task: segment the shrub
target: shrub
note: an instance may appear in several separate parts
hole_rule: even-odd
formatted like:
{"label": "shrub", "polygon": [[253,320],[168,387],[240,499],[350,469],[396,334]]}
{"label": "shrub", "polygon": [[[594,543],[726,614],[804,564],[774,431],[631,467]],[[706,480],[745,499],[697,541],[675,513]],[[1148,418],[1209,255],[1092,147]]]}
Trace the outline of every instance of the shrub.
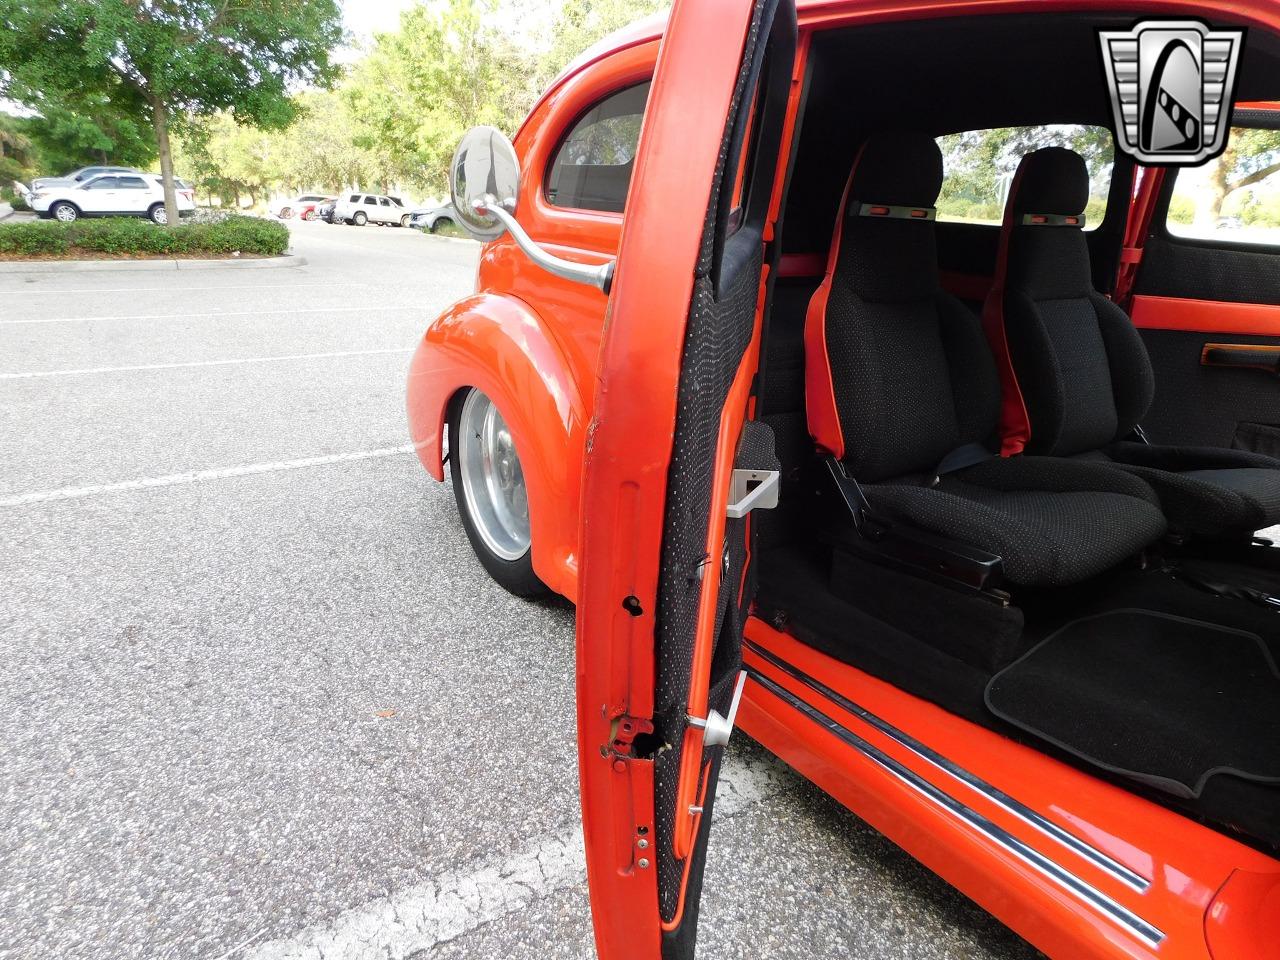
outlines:
{"label": "shrub", "polygon": [[48,229],[55,225],[33,222],[5,225],[0,223],[0,253],[26,254],[27,255],[64,253],[70,248],[66,230]]}
{"label": "shrub", "polygon": [[252,255],[276,256],[284,253],[289,243],[289,231],[283,224],[252,217],[232,215],[213,221],[180,224],[174,227],[161,227],[141,218],[117,218],[85,219],[70,224],[53,221],[42,221],[0,225],[0,254],[35,255],[67,255],[73,257],[79,252],[120,256],[225,255],[236,251]]}

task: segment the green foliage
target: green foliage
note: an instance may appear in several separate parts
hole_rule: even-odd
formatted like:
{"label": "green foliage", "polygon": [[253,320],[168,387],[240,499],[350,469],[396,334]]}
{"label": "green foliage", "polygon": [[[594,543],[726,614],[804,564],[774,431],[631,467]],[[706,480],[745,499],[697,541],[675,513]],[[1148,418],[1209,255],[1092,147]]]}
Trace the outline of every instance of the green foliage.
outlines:
{"label": "green foliage", "polygon": [[997,222],[1001,220],[1008,186],[1022,157],[1027,153],[1046,146],[1062,146],[1080,153],[1085,159],[1094,181],[1090,209],[1085,210],[1088,222],[1099,223],[1106,205],[1099,193],[1109,182],[1114,149],[1109,131],[1100,127],[1061,124],[1049,126],[1029,126],[972,131],[947,135],[939,138],[946,174],[938,205],[939,213],[952,217]]}
{"label": "green foliage", "polygon": [[[545,87],[575,56],[613,30],[670,5],[668,0],[563,0],[549,10],[545,0],[434,0],[405,10],[397,30],[379,35],[332,93],[323,88],[340,78],[329,52],[340,40],[336,0],[276,0],[234,5],[218,0],[154,0],[140,7],[136,0],[0,0],[0,47],[0,93],[37,109],[39,173],[59,173],[90,162],[148,163],[158,151],[151,125],[157,94],[175,126],[174,170],[228,205],[262,202],[276,190],[402,189],[439,196],[446,190],[447,165],[462,133],[476,123],[491,123],[511,134]],[[53,30],[51,45],[40,39]]]}
{"label": "green foliage", "polygon": [[223,255],[238,251],[245,254],[276,256],[284,253],[289,243],[289,230],[280,223],[251,217],[231,216],[213,222],[184,224],[173,227],[161,227],[141,218],[107,218],[82,220],[67,224],[56,221],[40,221],[0,225],[0,254],[48,256],[55,255],[74,257],[85,254],[103,254],[121,256],[180,256]]}
{"label": "green foliage", "polygon": [[281,129],[297,116],[291,87],[331,84],[340,72],[329,56],[342,39],[341,14],[337,0],[257,0],[251,3],[232,3],[225,0],[83,0],[0,0],[0,94],[38,112],[54,127],[60,117],[74,121],[71,139],[82,148],[105,149],[150,124],[166,185],[166,205],[171,219],[176,217],[168,129],[221,110],[235,110],[239,120],[258,126]]}
{"label": "green foliage", "polygon": [[1195,215],[1195,204],[1191,198],[1181,194],[1175,193],[1171,198],[1169,206],[1167,219],[1171,222],[1188,225],[1193,222]]}
{"label": "green foliage", "polygon": [[31,0],[0,0],[0,19],[8,28],[0,32],[0,65],[7,74],[3,94],[42,112],[47,103],[78,106],[87,98],[103,98],[127,116],[149,118],[148,110],[158,102],[181,116],[197,116],[235,107],[242,119],[267,126],[284,127],[295,117],[290,86],[328,84],[338,75],[329,53],[342,39],[340,11],[336,0],[261,0],[237,5],[220,0],[156,0],[142,5],[134,0],[62,0],[58,4]]}
{"label": "green foliage", "polygon": [[137,166],[150,163],[156,156],[154,133],[145,119],[124,115],[104,96],[79,97],[74,108],[51,102],[44,104],[41,116],[24,118],[20,122],[38,158],[37,170],[40,175],[60,174],[91,163]]}
{"label": "green foliage", "polygon": [[23,222],[12,224],[0,224],[0,254],[58,254],[67,252],[70,245],[65,225],[39,222]]}
{"label": "green foliage", "polygon": [[512,131],[531,101],[524,86],[529,70],[512,43],[485,22],[492,9],[482,0],[450,0],[439,8],[418,5],[402,13],[399,31],[379,35],[368,55],[356,65],[340,93],[351,114],[359,119],[354,145],[367,151],[383,151],[389,166],[437,189],[445,187],[449,162],[463,132],[477,124],[489,124]]}
{"label": "green foliage", "polygon": [[541,86],[545,86],[580,54],[603,37],[629,24],[670,7],[670,0],[564,0],[550,34],[554,39],[551,46],[539,59],[537,71]]}

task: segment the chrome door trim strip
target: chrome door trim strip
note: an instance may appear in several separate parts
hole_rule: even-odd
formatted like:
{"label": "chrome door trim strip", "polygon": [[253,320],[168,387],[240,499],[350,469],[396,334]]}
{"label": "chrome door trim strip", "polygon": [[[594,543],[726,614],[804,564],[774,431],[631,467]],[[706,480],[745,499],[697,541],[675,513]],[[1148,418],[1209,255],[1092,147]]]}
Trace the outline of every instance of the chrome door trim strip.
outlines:
{"label": "chrome door trim strip", "polygon": [[748,676],[768,691],[855,749],[919,794],[1027,864],[1070,894],[1096,910],[1137,939],[1152,948],[1158,947],[1165,938],[1164,932],[976,811],[943,791],[880,749],[840,724],[770,678],[747,666]]}
{"label": "chrome door trim strip", "polygon": [[1151,886],[1150,880],[1082,840],[1020,801],[1015,799],[826,685],[748,640],[743,642],[748,649],[786,674],[870,725],[936,768],[970,787],[1010,814],[1076,853],[1136,892],[1145,894]]}

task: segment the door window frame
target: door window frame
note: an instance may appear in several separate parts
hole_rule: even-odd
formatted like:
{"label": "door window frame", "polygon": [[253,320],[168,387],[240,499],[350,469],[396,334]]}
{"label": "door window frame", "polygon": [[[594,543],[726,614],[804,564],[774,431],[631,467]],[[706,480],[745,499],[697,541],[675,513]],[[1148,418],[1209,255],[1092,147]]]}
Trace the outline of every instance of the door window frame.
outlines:
{"label": "door window frame", "polygon": [[617,253],[624,214],[556,206],[547,200],[543,189],[548,169],[563,138],[582,115],[599,101],[630,86],[652,81],[661,38],[652,38],[612,54],[577,71],[552,88],[536,106],[517,134],[515,142],[521,162],[521,189],[517,213],[522,225],[533,238],[567,250],[579,250],[610,254]]}
{"label": "door window frame", "polygon": [[[1267,255],[1280,255],[1280,240],[1273,243],[1192,236],[1170,232],[1168,217],[1181,168],[1172,167],[1166,169],[1159,196],[1152,218],[1151,231],[1164,242],[1172,244],[1233,252]],[[1231,119],[1231,128],[1260,129],[1280,132],[1280,110],[1236,108]]]}

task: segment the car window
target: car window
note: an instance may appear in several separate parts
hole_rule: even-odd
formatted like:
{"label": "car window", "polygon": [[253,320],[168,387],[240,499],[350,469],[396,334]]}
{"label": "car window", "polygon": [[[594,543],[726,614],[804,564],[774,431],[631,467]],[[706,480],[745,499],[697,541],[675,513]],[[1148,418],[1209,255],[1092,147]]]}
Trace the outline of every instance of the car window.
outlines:
{"label": "car window", "polygon": [[1178,169],[1167,213],[1166,225],[1169,233],[1181,237],[1235,243],[1251,243],[1280,246],[1280,131],[1233,127],[1230,132],[1226,149],[1219,157],[1199,166]]}
{"label": "car window", "polygon": [[354,195],[350,195],[348,199],[348,203],[358,203],[360,200],[360,195],[356,194]]}
{"label": "car window", "polygon": [[379,204],[383,206],[391,206],[391,203],[389,199],[385,197],[381,197],[383,198],[379,198]]}
{"label": "car window", "polygon": [[646,82],[614,93],[594,105],[575,123],[556,150],[548,174],[544,192],[548,201],[555,206],[622,213],[632,172],[634,156],[650,84]]}
{"label": "car window", "polygon": [[377,205],[377,198],[373,196],[366,196],[363,202],[366,205]]}
{"label": "car window", "polygon": [[937,205],[937,220],[998,226],[1003,220],[1004,208],[1015,173],[1023,155],[1044,147],[1057,146],[1073,150],[1085,158],[1090,178],[1089,198],[1085,211],[1085,230],[1097,229],[1105,215],[1114,161],[1114,146],[1111,134],[1106,128],[1079,124],[1051,124],[1045,125],[988,129],[949,134],[936,138],[944,159],[944,179]]}
{"label": "car window", "polygon": [[148,185],[141,177],[131,176],[122,176],[117,179],[118,187],[126,189],[147,189]]}
{"label": "car window", "polygon": [[118,178],[113,176],[102,176],[88,182],[85,186],[85,189],[92,190],[115,189],[117,186]]}
{"label": "car window", "polygon": [[100,168],[87,168],[78,173],[73,175],[73,179],[78,182],[82,182],[104,171]]}

